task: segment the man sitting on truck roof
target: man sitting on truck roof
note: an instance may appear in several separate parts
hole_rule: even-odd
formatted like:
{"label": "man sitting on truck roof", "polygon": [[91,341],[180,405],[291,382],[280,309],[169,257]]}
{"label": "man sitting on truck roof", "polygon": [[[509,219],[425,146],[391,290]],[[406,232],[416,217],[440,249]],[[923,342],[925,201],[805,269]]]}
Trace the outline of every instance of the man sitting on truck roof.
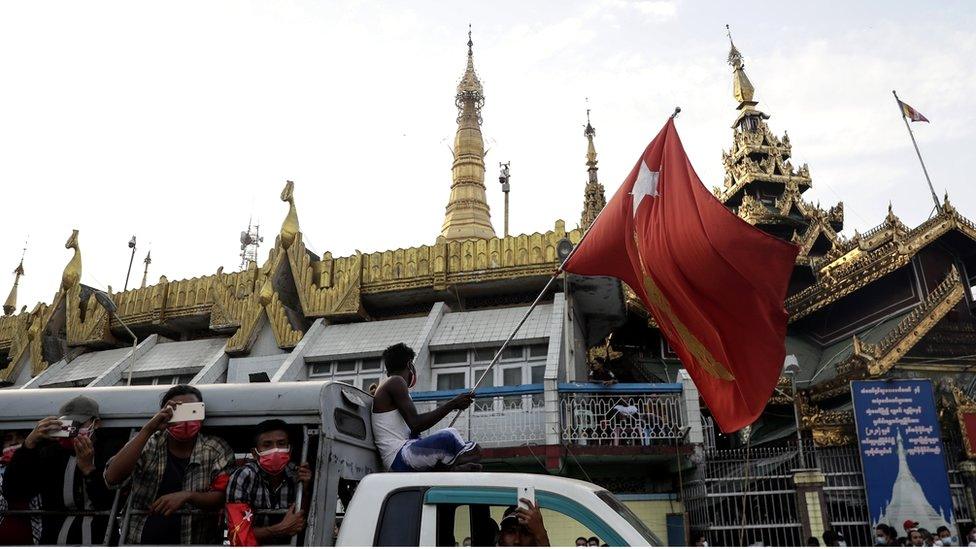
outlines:
{"label": "man sitting on truck roof", "polygon": [[382,355],[388,377],[377,389],[372,406],[372,422],[374,439],[386,469],[395,472],[416,472],[442,469],[471,471],[480,470],[480,446],[473,442],[465,441],[456,429],[451,428],[441,429],[423,438],[418,437],[419,433],[428,430],[453,411],[466,409],[472,403],[473,393],[462,393],[430,412],[418,413],[409,392],[416,383],[417,377],[413,362],[416,353],[409,347],[401,342],[387,348]]}
{"label": "man sitting on truck roof", "polygon": [[39,541],[40,545],[90,544],[103,542],[108,517],[100,516],[85,521],[83,517],[68,515],[70,511],[105,511],[111,508],[114,496],[102,480],[103,456],[95,452],[95,433],[99,425],[99,408],[95,400],[78,395],[63,404],[57,415],[41,419],[12,455],[3,476],[3,493],[11,503],[18,502],[18,508],[25,509],[24,503],[40,495],[40,510],[57,512],[41,517],[41,531]]}
{"label": "man sitting on truck roof", "polygon": [[198,433],[203,422],[198,420],[170,423],[177,406],[204,401],[198,388],[187,385],[176,385],[168,390],[161,399],[160,409],[124,447],[109,461],[105,469],[105,482],[112,487],[119,487],[132,478],[131,509],[142,512],[132,515],[123,539],[124,544],[176,545],[197,545],[216,544],[218,535],[216,517],[176,513],[190,506],[197,509],[218,510],[224,503],[224,487],[219,480],[227,481],[226,472],[235,459],[231,447],[221,438]]}
{"label": "man sitting on truck roof", "polygon": [[[287,424],[278,418],[260,422],[256,428],[252,453],[253,457],[231,475],[226,492],[226,504],[241,503],[249,505],[252,510],[275,510],[288,509],[284,515],[256,515],[252,528],[257,542],[262,545],[287,545],[290,537],[302,531],[305,525],[304,512],[311,498],[311,485],[312,473],[307,462],[297,466],[291,459],[291,446]],[[302,508],[296,510],[295,505],[299,484],[301,484],[303,493]]]}

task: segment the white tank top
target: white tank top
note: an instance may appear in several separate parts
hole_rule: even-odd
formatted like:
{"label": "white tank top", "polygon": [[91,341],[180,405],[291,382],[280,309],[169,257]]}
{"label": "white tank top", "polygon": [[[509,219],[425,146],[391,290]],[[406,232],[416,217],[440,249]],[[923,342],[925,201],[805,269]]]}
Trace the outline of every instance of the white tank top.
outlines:
{"label": "white tank top", "polygon": [[397,454],[404,444],[410,437],[410,429],[398,409],[381,413],[373,412],[371,418],[375,443],[380,453],[385,468],[389,471]]}

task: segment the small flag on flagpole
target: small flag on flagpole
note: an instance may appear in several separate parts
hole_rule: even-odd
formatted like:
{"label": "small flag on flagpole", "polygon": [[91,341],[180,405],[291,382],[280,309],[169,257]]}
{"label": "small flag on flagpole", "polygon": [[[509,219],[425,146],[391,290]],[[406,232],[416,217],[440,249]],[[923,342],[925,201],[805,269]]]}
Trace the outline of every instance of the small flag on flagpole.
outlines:
{"label": "small flag on flagpole", "polygon": [[913,122],[930,122],[927,118],[918,111],[911,106],[904,102],[900,100],[898,100],[900,106],[903,114],[903,116],[907,118]]}

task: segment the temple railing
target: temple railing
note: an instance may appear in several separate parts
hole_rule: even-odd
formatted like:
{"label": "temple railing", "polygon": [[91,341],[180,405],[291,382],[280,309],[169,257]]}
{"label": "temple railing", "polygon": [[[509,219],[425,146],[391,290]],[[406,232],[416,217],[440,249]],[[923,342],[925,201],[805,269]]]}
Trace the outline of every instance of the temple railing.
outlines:
{"label": "temple railing", "polygon": [[[552,444],[582,445],[619,445],[642,446],[673,443],[684,438],[689,428],[687,414],[682,406],[682,384],[621,383],[609,386],[596,383],[559,383],[555,391],[547,392],[543,384],[534,384],[478,389],[474,404],[459,417],[453,426],[466,438],[477,441],[486,448]],[[426,412],[460,394],[463,390],[415,392],[412,397],[419,411]],[[449,427],[456,413],[451,413],[431,429],[435,430]]]}
{"label": "temple railing", "polygon": [[[545,444],[545,415],[543,411],[544,390],[542,383],[477,389],[476,400],[468,410],[463,411],[453,426],[467,439],[476,441],[486,448]],[[426,412],[462,393],[462,390],[415,392],[412,397],[419,411]],[[448,427],[457,413],[453,412],[433,427],[431,431]]]}
{"label": "temple railing", "polygon": [[682,386],[678,384],[640,384],[622,383],[609,386],[588,383],[584,384],[559,384],[560,433],[563,443],[578,445],[653,445],[682,439],[687,431],[688,423],[682,410]]}

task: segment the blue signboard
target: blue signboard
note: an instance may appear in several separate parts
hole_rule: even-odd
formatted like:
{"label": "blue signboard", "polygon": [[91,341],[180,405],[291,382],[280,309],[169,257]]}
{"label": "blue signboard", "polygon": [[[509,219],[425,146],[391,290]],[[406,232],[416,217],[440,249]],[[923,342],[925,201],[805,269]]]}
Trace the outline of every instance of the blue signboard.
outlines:
{"label": "blue signboard", "polygon": [[934,533],[939,526],[945,525],[956,535],[951,497],[940,430],[931,380],[907,380],[852,381],[852,398],[870,519],[873,526],[882,523],[895,527],[900,535],[904,535],[905,521],[919,522],[919,527]]}

